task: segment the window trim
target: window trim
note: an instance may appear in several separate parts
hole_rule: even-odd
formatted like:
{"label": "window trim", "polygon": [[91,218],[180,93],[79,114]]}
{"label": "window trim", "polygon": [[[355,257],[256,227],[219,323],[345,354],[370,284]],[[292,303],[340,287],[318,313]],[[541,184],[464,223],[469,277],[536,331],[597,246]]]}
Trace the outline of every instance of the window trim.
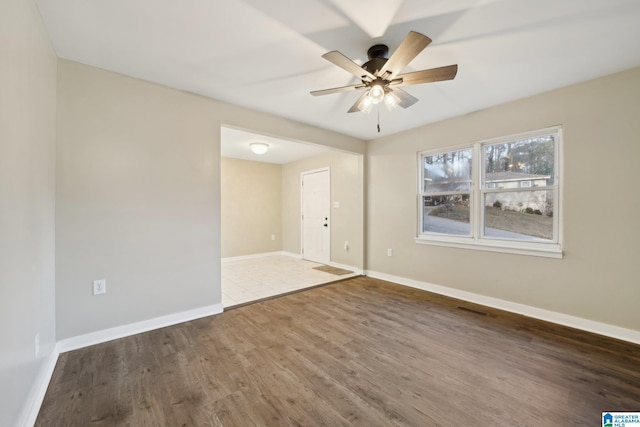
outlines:
{"label": "window trim", "polygon": [[[416,235],[415,239],[416,243],[422,244],[505,253],[556,258],[563,258],[562,245],[563,232],[562,228],[563,142],[562,127],[558,125],[542,129],[514,134],[502,137],[483,140],[468,144],[421,151],[417,152],[418,174]],[[486,193],[513,191],[523,191],[520,187],[512,189],[498,189],[480,188],[485,178],[484,161],[482,154],[484,146],[509,142],[541,136],[555,134],[554,149],[554,179],[553,184],[542,187],[535,187],[535,191],[552,190],[554,207],[553,226],[554,239],[550,241],[525,241],[503,238],[484,237],[484,211],[483,200]],[[427,232],[422,231],[424,209],[422,205],[425,194],[423,182],[424,167],[423,162],[424,156],[469,149],[473,149],[472,176],[472,187],[469,193],[471,212],[469,224],[471,232],[471,236],[458,236]],[[532,186],[524,191],[534,191]]]}

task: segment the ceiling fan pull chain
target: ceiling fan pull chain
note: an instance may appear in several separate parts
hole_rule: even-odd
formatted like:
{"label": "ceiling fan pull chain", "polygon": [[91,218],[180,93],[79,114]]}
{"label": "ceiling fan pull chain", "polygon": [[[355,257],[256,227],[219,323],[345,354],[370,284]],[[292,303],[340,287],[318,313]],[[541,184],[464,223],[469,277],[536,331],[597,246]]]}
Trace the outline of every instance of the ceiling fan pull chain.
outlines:
{"label": "ceiling fan pull chain", "polygon": [[378,119],[377,126],[377,130],[379,134],[380,132],[380,117],[379,113],[380,109],[378,105],[377,112],[377,117],[378,115],[377,121]]}

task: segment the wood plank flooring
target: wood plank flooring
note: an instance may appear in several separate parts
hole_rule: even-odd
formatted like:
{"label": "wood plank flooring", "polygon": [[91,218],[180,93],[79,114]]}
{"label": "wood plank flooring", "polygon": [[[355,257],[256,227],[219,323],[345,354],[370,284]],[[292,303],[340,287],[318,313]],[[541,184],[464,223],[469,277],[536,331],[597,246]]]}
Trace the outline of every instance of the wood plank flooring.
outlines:
{"label": "wood plank flooring", "polygon": [[231,310],[225,313],[61,354],[37,421],[36,426],[504,426],[601,426],[601,411],[640,411],[640,346],[542,322],[370,278],[360,277]]}

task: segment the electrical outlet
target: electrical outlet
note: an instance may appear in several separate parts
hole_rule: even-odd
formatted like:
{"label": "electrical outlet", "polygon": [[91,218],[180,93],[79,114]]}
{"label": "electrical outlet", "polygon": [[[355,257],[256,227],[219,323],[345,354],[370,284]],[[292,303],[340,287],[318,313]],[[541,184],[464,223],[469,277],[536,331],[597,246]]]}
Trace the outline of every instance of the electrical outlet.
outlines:
{"label": "electrical outlet", "polygon": [[93,284],[93,295],[98,295],[107,293],[106,292],[106,279],[100,279],[98,280],[94,280],[92,284]]}
{"label": "electrical outlet", "polygon": [[344,243],[344,250],[347,251],[349,250],[349,243],[350,242],[346,241]]}
{"label": "electrical outlet", "polygon": [[34,344],[34,349],[36,359],[39,355],[40,345],[40,337],[39,332],[35,335]]}
{"label": "electrical outlet", "polygon": [[275,241],[275,236],[276,238],[275,234],[272,234],[271,236],[271,240],[274,241]]}
{"label": "electrical outlet", "polygon": [[387,251],[387,256],[390,257],[393,255],[393,251],[392,248],[388,248]]}

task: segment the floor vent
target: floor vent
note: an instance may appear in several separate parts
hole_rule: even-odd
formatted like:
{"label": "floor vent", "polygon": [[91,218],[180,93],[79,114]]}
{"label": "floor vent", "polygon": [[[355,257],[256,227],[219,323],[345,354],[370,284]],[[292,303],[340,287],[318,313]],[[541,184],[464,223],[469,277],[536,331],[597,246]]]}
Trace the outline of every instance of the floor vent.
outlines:
{"label": "floor vent", "polygon": [[458,309],[462,310],[476,314],[484,316],[488,315],[487,314],[487,313],[482,311],[466,307],[462,306],[457,306]]}

